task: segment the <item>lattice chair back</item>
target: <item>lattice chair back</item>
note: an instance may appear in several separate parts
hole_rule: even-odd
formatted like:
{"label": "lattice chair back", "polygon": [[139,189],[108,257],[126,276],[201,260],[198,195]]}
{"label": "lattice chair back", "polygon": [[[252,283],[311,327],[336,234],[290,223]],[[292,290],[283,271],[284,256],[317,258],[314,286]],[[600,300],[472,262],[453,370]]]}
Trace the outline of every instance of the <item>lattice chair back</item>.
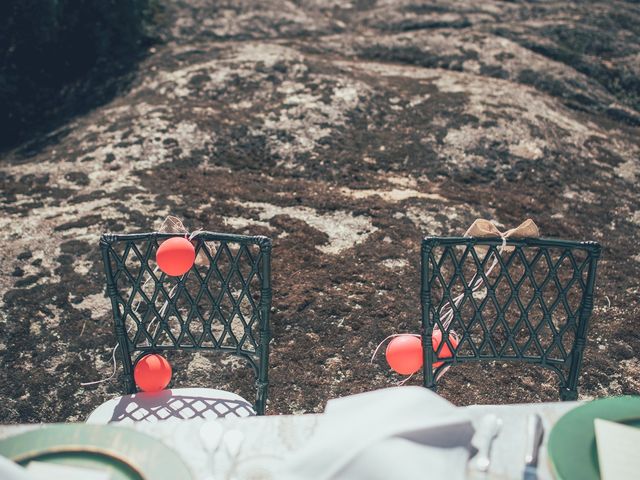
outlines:
{"label": "lattice chair back", "polygon": [[[554,371],[559,376],[561,400],[577,399],[577,383],[592,307],[597,263],[601,246],[594,242],[577,242],[532,238],[511,240],[504,246],[501,239],[458,237],[426,237],[422,244],[422,337],[424,357],[424,386],[435,390],[438,378],[450,365],[467,362],[500,360],[539,364]],[[440,330],[442,340],[438,343],[432,340],[433,330]]]}
{"label": "lattice chair back", "polygon": [[167,276],[158,269],[155,262],[156,252],[162,241],[182,234],[154,233],[122,235],[105,235],[100,239],[109,295],[111,300],[117,338],[123,361],[124,379],[126,393],[136,393],[133,373],[136,362],[146,354],[173,350],[229,352],[247,361],[255,373],[257,390],[255,408],[257,414],[263,414],[267,397],[270,330],[271,286],[270,274],[271,241],[265,237],[199,232],[192,240],[196,247],[196,263],[186,274],[178,277]]}

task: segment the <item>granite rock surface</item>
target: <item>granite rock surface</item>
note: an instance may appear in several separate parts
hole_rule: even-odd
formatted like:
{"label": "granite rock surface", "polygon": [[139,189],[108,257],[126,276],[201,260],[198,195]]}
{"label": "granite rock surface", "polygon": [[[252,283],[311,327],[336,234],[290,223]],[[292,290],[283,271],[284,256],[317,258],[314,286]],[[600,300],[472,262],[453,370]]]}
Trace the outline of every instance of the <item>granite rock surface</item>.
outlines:
{"label": "granite rock surface", "polygon": [[[640,252],[640,4],[631,1],[529,2],[514,1],[318,0],[178,0],[165,3],[157,28],[160,41],[139,64],[126,91],[110,102],[1,156],[0,285],[0,422],[82,421],[94,407],[122,391],[119,379],[84,388],[81,383],[109,376],[114,337],[98,245],[100,233],[151,231],[169,214],[179,216],[189,228],[266,235],[273,239],[274,314],[269,413],[319,412],[329,398],[398,384],[381,357],[368,363],[377,343],[392,333],[419,331],[419,243],[425,234],[461,235],[476,217],[489,218],[508,228],[531,216],[546,236],[602,242],[603,246],[596,299],[580,385],[581,398],[640,393]],[[440,392],[456,404],[519,402],[557,399],[555,377],[549,371],[501,365],[457,367],[446,374]],[[176,361],[174,385],[226,387],[251,397],[251,385],[245,378],[214,369],[206,374],[187,356]]]}

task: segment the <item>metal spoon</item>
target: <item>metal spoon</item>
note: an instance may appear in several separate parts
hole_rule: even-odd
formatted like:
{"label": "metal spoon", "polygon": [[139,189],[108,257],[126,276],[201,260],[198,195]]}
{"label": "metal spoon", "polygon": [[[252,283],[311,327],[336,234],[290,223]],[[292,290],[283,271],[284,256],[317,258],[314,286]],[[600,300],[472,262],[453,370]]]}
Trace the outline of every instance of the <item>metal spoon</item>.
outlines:
{"label": "metal spoon", "polygon": [[538,480],[537,470],[538,458],[540,446],[542,442],[544,434],[544,428],[542,420],[539,414],[531,414],[528,418],[527,431],[527,442],[525,458],[525,467],[523,475],[523,480]]}
{"label": "metal spoon", "polygon": [[219,421],[213,420],[204,423],[201,427],[199,432],[202,443],[206,451],[211,454],[215,452],[218,449],[223,436],[224,430]]}

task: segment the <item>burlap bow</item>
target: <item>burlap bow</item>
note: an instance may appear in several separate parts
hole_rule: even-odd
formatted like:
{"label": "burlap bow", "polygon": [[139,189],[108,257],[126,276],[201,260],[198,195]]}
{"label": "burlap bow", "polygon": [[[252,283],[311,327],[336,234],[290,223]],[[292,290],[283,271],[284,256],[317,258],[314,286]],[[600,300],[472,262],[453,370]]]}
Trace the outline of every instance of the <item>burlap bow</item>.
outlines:
{"label": "burlap bow", "polygon": [[[490,238],[497,237],[506,240],[509,238],[516,238],[539,237],[540,233],[538,227],[533,220],[529,219],[526,220],[518,226],[509,230],[502,232],[490,221],[483,219],[476,219],[463,236],[467,237]],[[513,251],[515,247],[505,246],[501,251],[508,252]],[[477,246],[476,250],[481,251],[485,251],[489,248],[485,246]]]}
{"label": "burlap bow", "polygon": [[[189,232],[185,227],[180,219],[174,216],[169,215],[163,222],[159,230],[158,231],[162,233],[179,233],[188,234]],[[195,263],[199,265],[209,265],[209,260],[203,250],[204,248],[208,248],[210,254],[214,254],[212,252],[211,246],[207,245],[205,241],[196,258]]]}

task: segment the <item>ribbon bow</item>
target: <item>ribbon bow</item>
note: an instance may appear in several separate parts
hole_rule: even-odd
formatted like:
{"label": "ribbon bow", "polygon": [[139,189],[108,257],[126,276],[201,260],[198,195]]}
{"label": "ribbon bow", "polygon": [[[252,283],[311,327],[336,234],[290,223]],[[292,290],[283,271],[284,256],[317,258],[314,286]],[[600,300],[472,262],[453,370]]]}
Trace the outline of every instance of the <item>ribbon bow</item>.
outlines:
{"label": "ribbon bow", "polygon": [[[490,238],[498,237],[502,239],[502,244],[499,248],[496,255],[491,254],[489,261],[493,258],[492,262],[488,269],[484,272],[484,277],[488,278],[498,262],[497,256],[505,252],[511,252],[516,248],[512,246],[507,246],[507,239],[512,237],[515,238],[539,237],[540,233],[536,224],[530,219],[526,220],[518,226],[505,232],[501,232],[492,222],[484,219],[476,219],[463,236],[467,237]],[[448,302],[440,308],[440,313],[443,324],[446,330],[454,317],[453,308],[449,302]],[[483,286],[483,277],[476,273],[468,284],[473,293]],[[466,294],[462,293],[452,300],[456,309]],[[473,248],[485,255],[489,247],[482,245]]]}
{"label": "ribbon bow", "polygon": [[[506,246],[506,240],[511,237],[515,238],[540,237],[539,229],[533,220],[529,219],[526,220],[518,226],[505,232],[501,232],[494,223],[484,219],[476,219],[465,233],[464,237],[492,238],[497,237],[503,239],[503,246],[500,251],[509,252],[513,251],[515,247]],[[489,248],[480,246],[475,249],[485,251]]]}

